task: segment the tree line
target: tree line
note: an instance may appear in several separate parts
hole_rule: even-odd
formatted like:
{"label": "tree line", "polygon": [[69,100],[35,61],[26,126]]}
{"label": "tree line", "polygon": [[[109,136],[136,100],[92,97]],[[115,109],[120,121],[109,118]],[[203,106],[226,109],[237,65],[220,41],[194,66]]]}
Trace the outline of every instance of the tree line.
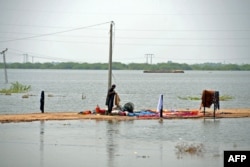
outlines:
{"label": "tree line", "polygon": [[[112,69],[115,70],[202,70],[231,71],[229,70],[236,71],[249,71],[250,69],[250,64],[230,64],[216,63],[212,63],[192,64],[192,65],[184,63],[177,63],[169,61],[170,62],[153,64],[141,63],[133,63],[125,64],[118,62],[113,62],[112,65]],[[68,62],[54,63],[56,62],[46,63],[31,63],[27,62],[29,63],[9,63],[7,64],[7,68],[12,69],[73,69],[94,70],[107,70],[108,68],[108,63],[86,63]],[[4,68],[4,64],[0,62],[0,68]]]}

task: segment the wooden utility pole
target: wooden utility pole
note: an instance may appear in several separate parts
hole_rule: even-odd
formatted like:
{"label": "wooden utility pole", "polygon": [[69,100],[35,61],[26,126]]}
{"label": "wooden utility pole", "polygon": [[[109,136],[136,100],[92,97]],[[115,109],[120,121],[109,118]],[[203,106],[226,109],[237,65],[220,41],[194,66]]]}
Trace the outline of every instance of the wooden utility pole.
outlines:
{"label": "wooden utility pole", "polygon": [[7,48],[1,52],[0,53],[1,54],[3,54],[4,70],[5,72],[5,83],[8,83],[7,71],[7,67],[6,62],[5,53],[8,49]]}
{"label": "wooden utility pole", "polygon": [[113,38],[113,26],[114,22],[112,21],[111,20],[110,27],[110,36],[109,51],[109,65],[108,80],[108,89],[111,88],[112,80],[112,58],[113,44],[112,40]]}

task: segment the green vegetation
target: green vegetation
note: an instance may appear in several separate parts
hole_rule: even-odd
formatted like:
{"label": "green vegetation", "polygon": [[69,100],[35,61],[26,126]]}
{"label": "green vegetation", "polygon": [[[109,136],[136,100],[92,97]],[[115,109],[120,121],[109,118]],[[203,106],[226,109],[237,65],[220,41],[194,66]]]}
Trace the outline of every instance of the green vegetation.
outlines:
{"label": "green vegetation", "polygon": [[[179,99],[184,100],[201,100],[201,95],[200,97],[198,96],[190,96],[184,97],[178,96]],[[234,98],[231,96],[227,95],[223,95],[219,97],[220,99],[220,101],[226,101],[231,100]]]}
{"label": "green vegetation", "polygon": [[11,85],[9,89],[1,89],[0,92],[1,93],[9,94],[14,93],[23,93],[28,92],[31,88],[31,86],[30,85],[26,86],[27,85],[22,85],[22,84],[16,81],[17,82],[11,83]]}
{"label": "green vegetation", "polygon": [[224,95],[219,97],[220,99],[220,101],[226,101],[234,99],[233,98],[233,97],[228,95]]}
{"label": "green vegetation", "polygon": [[201,97],[191,97],[193,96],[182,97],[178,96],[179,99],[184,100],[201,100]]}
{"label": "green vegetation", "polygon": [[[169,61],[165,63],[150,64],[142,63],[133,63],[125,64],[118,62],[113,62],[112,67],[115,70],[200,70],[219,71],[217,70],[224,71],[250,71],[250,64],[244,64],[240,65],[236,64],[232,64],[212,63],[194,64],[192,65],[184,63],[177,63]],[[85,63],[67,62],[64,62],[60,63],[11,63],[7,64],[7,68],[14,69],[84,69],[89,70],[87,69],[98,70],[107,70],[108,68],[108,63]],[[0,68],[3,68],[3,63],[0,63]]]}

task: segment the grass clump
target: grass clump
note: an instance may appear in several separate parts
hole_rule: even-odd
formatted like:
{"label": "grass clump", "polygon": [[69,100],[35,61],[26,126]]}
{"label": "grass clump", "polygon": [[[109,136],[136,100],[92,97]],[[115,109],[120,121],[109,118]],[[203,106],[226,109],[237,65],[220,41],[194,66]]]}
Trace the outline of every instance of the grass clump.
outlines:
{"label": "grass clump", "polygon": [[178,96],[179,99],[184,100],[201,100],[201,97],[192,96],[182,97]]}
{"label": "grass clump", "polygon": [[180,143],[175,146],[176,150],[176,155],[177,153],[178,158],[182,158],[184,154],[185,155],[187,154],[190,155],[194,155],[201,156],[203,154],[204,150],[204,145],[200,143],[201,144],[190,144],[183,142],[181,143]]}
{"label": "grass clump", "polygon": [[233,97],[228,95],[224,95],[219,97],[220,99],[220,101],[226,101],[234,99],[233,98]]}
{"label": "grass clump", "polygon": [[17,81],[13,83],[12,82],[10,88],[8,89],[2,89],[1,88],[0,93],[5,93],[7,96],[7,94],[16,93],[24,93],[30,91],[31,87],[30,85],[24,85],[20,83]]}
{"label": "grass clump", "polygon": [[[196,96],[190,96],[184,97],[178,96],[179,99],[184,100],[188,100],[197,101],[201,100],[201,95],[200,97]],[[223,95],[219,97],[220,102],[221,101],[226,101],[231,100],[234,98],[232,96],[228,95]]]}

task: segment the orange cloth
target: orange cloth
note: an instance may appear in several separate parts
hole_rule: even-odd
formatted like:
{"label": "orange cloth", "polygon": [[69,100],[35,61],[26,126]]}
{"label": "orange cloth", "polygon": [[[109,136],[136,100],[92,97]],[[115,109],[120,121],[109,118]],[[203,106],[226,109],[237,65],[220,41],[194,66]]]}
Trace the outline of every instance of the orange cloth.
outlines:
{"label": "orange cloth", "polygon": [[98,106],[100,105],[97,105],[95,111],[96,109],[96,113],[101,114],[105,114],[106,110],[104,109],[102,109]]}

